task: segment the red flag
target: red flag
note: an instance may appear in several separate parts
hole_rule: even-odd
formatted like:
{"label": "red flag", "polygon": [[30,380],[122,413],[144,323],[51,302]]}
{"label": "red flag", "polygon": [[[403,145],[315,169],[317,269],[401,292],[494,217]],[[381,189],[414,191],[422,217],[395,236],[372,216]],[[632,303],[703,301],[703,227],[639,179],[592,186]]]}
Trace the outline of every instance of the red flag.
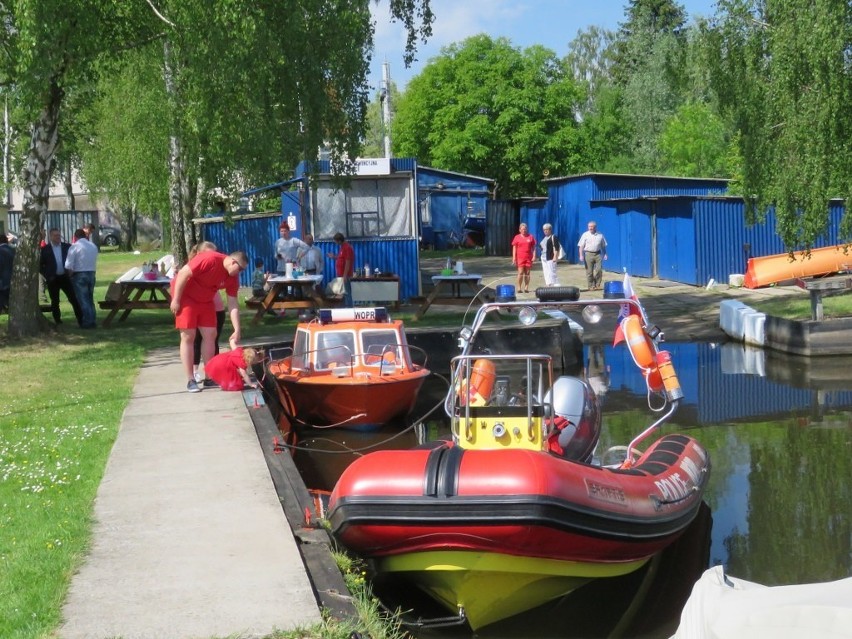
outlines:
{"label": "red flag", "polygon": [[[622,304],[616,322],[616,327],[613,342],[613,346],[624,340],[624,336],[621,324],[625,318],[632,314],[641,316],[641,312],[633,305],[627,304]],[[625,272],[623,284],[623,294],[625,299],[630,299],[638,303],[638,298],[631,286],[629,275]]]}

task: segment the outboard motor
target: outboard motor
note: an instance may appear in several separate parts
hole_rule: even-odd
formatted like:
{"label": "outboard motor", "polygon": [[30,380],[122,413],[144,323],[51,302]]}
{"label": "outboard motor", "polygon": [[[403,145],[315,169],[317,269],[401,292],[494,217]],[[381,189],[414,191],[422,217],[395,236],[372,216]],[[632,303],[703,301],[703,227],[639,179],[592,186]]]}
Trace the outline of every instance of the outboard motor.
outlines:
{"label": "outboard motor", "polygon": [[547,391],[544,400],[546,405],[551,403],[554,415],[549,419],[548,446],[551,452],[567,459],[586,462],[590,461],[600,435],[601,425],[601,415],[597,397],[589,384],[584,380],[570,376],[560,376],[555,381],[551,389]]}

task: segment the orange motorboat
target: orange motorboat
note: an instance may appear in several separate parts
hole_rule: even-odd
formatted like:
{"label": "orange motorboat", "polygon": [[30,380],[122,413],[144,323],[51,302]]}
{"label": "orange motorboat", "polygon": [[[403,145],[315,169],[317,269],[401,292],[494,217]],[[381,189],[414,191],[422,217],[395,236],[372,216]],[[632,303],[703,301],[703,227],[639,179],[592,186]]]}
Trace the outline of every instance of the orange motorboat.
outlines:
{"label": "orange motorboat", "polygon": [[291,355],[270,361],[266,370],[275,380],[281,405],[293,423],[319,427],[333,427],[365,429],[377,427],[409,414],[414,406],[419,389],[430,372],[426,367],[426,355],[422,350],[408,345],[402,321],[391,319],[384,308],[321,309],[318,318],[298,323]]}

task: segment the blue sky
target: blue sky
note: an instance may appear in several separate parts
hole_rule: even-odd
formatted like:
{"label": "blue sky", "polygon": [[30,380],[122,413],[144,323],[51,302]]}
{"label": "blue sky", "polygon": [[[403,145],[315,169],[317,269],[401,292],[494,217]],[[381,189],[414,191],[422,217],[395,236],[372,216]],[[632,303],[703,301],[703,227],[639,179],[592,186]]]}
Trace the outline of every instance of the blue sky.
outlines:
{"label": "blue sky", "polygon": [[[479,33],[486,33],[494,37],[506,36],[514,46],[523,47],[541,43],[561,57],[567,53],[568,44],[580,30],[595,25],[615,30],[624,19],[625,0],[431,0],[434,15],[433,36],[427,44],[418,46],[417,60],[408,70],[404,66],[402,55],[404,48],[404,33],[399,23],[390,23],[387,0],[381,0],[377,5],[370,3],[376,23],[375,48],[369,80],[372,87],[379,88],[382,77],[382,62],[389,62],[391,78],[401,90],[411,77],[419,72],[428,59],[439,54],[442,47]],[[715,0],[679,0],[691,20],[697,16],[713,16]]]}

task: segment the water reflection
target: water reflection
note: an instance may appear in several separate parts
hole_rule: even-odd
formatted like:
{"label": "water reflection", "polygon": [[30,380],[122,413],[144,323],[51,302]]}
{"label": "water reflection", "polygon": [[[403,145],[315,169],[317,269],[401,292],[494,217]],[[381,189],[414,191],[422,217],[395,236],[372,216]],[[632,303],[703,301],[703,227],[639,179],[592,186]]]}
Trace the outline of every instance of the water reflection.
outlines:
{"label": "water reflection", "polygon": [[[834,580],[852,575],[852,374],[852,357],[798,358],[732,344],[692,343],[667,343],[685,394],[683,405],[665,431],[686,430],[708,449],[714,466],[705,497],[713,516],[708,549],[691,548],[670,568],[659,568],[662,579],[688,582],[667,597],[671,604],[680,602],[704,567],[721,563],[734,576],[769,585]],[[623,346],[595,345],[585,347],[583,368],[570,373],[596,378],[603,403],[604,427],[599,451],[626,440],[653,419],[642,378]],[[586,625],[596,621],[621,619],[605,606],[619,602],[638,584],[609,582],[586,587],[572,597],[488,629],[481,636],[530,637],[606,636],[613,629],[599,631]],[[367,447],[406,448],[418,442],[413,428],[400,433],[398,428],[368,434],[331,432],[303,434],[296,458],[309,487],[330,489],[346,465]],[[636,618],[658,617],[659,626],[621,631],[623,636],[668,636],[673,629],[662,622],[663,614],[644,603]],[[443,380],[428,381],[413,415],[422,415],[440,399],[447,387]],[[447,435],[447,426],[439,410],[424,425],[428,440]],[[421,637],[461,637],[458,631],[418,631]],[[687,566],[688,557],[700,565],[697,575]],[[627,603],[625,610],[637,611]]]}

